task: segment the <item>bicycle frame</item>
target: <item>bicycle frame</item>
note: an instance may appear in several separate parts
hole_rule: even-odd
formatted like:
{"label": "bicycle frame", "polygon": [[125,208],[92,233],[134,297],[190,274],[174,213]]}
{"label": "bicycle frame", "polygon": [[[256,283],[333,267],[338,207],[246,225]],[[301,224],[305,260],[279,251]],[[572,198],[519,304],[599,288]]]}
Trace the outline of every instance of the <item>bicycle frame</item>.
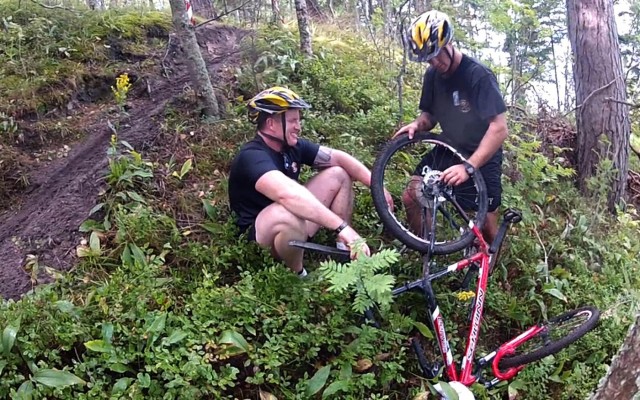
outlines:
{"label": "bicycle frame", "polygon": [[[478,227],[471,222],[469,226],[479,243],[479,252],[432,273],[429,270],[429,257],[425,255],[423,275],[421,279],[406,284],[397,288],[392,291],[393,296],[397,296],[408,291],[419,289],[424,293],[431,316],[431,327],[435,335],[444,364],[445,373],[450,381],[458,381],[467,386],[480,381],[488,388],[494,386],[501,381],[513,378],[524,366],[513,368],[501,372],[498,367],[500,359],[505,356],[513,353],[518,346],[539,333],[543,328],[537,325],[529,329],[510,341],[500,346],[497,350],[478,360],[474,360],[484,308],[486,288],[488,283],[491,256],[489,252],[489,248]],[[471,316],[471,323],[467,338],[465,351],[459,370],[454,362],[443,319],[436,301],[431,281],[435,280],[454,272],[466,269],[475,265],[479,265],[475,300]],[[425,374],[435,376],[433,365],[429,365],[419,344],[413,342],[413,346],[418,354],[418,360]],[[490,381],[481,380],[480,373],[491,362],[492,371],[495,378]]]}

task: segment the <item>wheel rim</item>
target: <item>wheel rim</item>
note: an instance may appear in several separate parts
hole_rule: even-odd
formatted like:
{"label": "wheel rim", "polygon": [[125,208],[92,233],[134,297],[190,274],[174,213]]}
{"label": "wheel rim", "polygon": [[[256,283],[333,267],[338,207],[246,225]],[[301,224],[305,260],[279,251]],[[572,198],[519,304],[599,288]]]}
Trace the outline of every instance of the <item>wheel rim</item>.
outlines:
{"label": "wheel rim", "polygon": [[511,357],[513,357],[534,352],[541,349],[566,337],[581,327],[594,316],[591,310],[585,309],[568,316],[551,321],[545,325],[543,331],[517,348],[515,352]]}
{"label": "wheel rim", "polygon": [[[479,225],[483,222],[486,211],[486,191],[483,180],[479,172],[462,185],[455,187],[443,185],[440,179],[443,171],[453,165],[462,163],[465,158],[448,145],[428,135],[418,135],[412,140],[405,138],[397,139],[389,144],[376,161],[373,184],[383,184],[394,199],[396,207],[393,213],[385,207],[378,207],[381,201],[375,201],[376,193],[379,197],[384,195],[381,189],[372,187],[376,208],[383,222],[399,240],[411,248],[427,252],[433,241],[435,254],[457,251],[467,246],[473,238],[467,218],[471,218],[475,225]],[[404,201],[414,204],[422,229],[415,223],[410,223],[409,212],[402,201],[404,195]],[[428,154],[429,163],[422,168],[418,168],[421,161]],[[420,179],[412,178],[416,172],[420,173]],[[485,212],[467,211],[474,208]],[[467,210],[466,214],[460,210]],[[429,221],[436,221],[433,225]]]}

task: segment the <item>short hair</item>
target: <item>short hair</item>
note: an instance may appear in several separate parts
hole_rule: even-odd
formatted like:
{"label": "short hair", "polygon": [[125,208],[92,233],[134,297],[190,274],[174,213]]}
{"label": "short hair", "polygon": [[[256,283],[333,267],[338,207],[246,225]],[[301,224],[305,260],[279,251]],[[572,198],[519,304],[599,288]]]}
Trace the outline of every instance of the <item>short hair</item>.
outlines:
{"label": "short hair", "polygon": [[260,130],[264,128],[266,124],[266,121],[270,118],[275,116],[264,112],[260,112],[257,119],[256,123],[257,125],[257,129]]}

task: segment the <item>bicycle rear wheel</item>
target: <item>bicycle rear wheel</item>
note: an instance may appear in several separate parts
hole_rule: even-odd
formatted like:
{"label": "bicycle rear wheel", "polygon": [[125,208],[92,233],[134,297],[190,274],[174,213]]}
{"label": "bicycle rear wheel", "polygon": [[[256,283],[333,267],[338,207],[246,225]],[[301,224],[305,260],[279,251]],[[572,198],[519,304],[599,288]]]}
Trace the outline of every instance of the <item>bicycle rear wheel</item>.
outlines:
{"label": "bicycle rear wheel", "polygon": [[[476,226],[481,227],[486,216],[488,200],[485,183],[479,170],[465,183],[456,187],[448,186],[439,181],[442,172],[452,165],[460,164],[466,160],[459,152],[441,140],[440,136],[428,133],[416,133],[411,140],[405,134],[392,140],[385,146],[376,159],[372,169],[371,188],[373,200],[376,210],[385,228],[396,238],[410,248],[425,253],[431,251],[435,254],[449,254],[463,249],[469,246],[474,238],[471,228],[470,220]],[[388,208],[384,192],[385,187],[393,197],[396,206],[393,212]],[[413,214],[407,211],[407,203],[414,209]],[[397,201],[402,198],[406,204]]]}
{"label": "bicycle rear wheel", "polygon": [[553,318],[546,323],[542,325],[543,329],[540,333],[526,341],[521,346],[517,347],[514,355],[506,356],[498,363],[501,370],[516,367],[530,363],[556,353],[573,343],[590,331],[595,328],[599,320],[600,311],[593,307],[582,307]]}

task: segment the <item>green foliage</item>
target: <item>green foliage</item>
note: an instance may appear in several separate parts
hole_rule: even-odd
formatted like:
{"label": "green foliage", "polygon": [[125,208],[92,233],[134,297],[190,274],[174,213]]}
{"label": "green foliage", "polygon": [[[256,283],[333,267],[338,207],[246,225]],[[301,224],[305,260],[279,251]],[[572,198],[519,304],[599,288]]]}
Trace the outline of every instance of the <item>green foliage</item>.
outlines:
{"label": "green foliage", "polygon": [[[114,75],[121,61],[125,61],[128,55],[141,54],[144,59],[148,50],[158,44],[153,38],[167,37],[172,22],[167,14],[155,12],[135,13],[82,11],[72,12],[48,9],[32,3],[5,1],[0,4],[0,14],[2,18],[3,33],[0,37],[0,46],[3,50],[0,54],[0,107],[16,117],[29,113],[41,113],[66,104],[71,98],[72,93],[82,90],[85,76],[105,74]],[[105,63],[111,59],[112,65],[96,69],[96,63]]]}
{"label": "green foliage", "polygon": [[[406,346],[407,335],[416,328],[433,344],[425,321],[429,316],[422,297],[410,294],[391,300],[391,287],[419,276],[420,259],[407,251],[401,255],[387,248],[343,266],[330,261],[319,265],[314,255],[304,255],[310,276],[302,281],[262,249],[237,234],[227,205],[226,170],[237,147],[253,134],[240,100],[229,119],[212,128],[186,118],[179,108],[167,109],[163,131],[179,142],[182,165],[162,159],[151,161],[115,136],[108,151],[107,189],[93,212],[98,220],[85,222],[80,229],[89,237],[76,251],[83,256],[79,265],[58,281],[40,287],[17,302],[5,301],[0,305],[0,325],[3,329],[0,364],[0,397],[104,399],[111,398],[256,398],[269,394],[277,398],[404,399],[424,390],[415,359]],[[503,205],[523,209],[524,221],[510,230],[506,247],[488,288],[479,354],[490,351],[536,322],[584,304],[596,304],[603,312],[603,322],[596,331],[562,353],[527,367],[513,382],[489,391],[473,388],[479,399],[519,395],[531,399],[582,399],[592,390],[618,347],[640,303],[640,276],[636,262],[639,251],[637,213],[631,208],[614,220],[597,212],[604,199],[583,199],[572,186],[573,171],[567,166],[564,149],[547,149],[515,125],[506,152]],[[399,119],[411,119],[419,92],[421,71],[411,71],[406,77],[405,100],[411,101],[401,116],[395,90],[395,70],[378,62],[378,54],[357,37],[334,38],[317,31],[316,57],[308,60],[299,55],[296,34],[273,29],[259,33],[256,55],[237,70],[239,92],[244,98],[269,85],[284,82],[313,104],[305,116],[303,135],[355,155],[371,166],[378,147],[390,137]],[[67,61],[106,60],[106,37],[132,38],[156,25],[111,13],[94,13],[100,24],[70,24],[69,32],[83,28],[88,34],[51,47],[62,75],[72,69]],[[26,51],[43,51],[43,41],[28,43],[18,32],[62,25],[52,14],[28,27],[29,16],[13,9],[11,34],[1,39],[7,47],[2,83],[21,75]],[[453,327],[468,324],[468,299],[453,292],[458,276],[436,283],[437,300],[449,326],[451,345],[461,355],[465,336]],[[367,189],[358,186],[353,224],[375,249],[399,245],[384,236]],[[48,371],[66,371],[87,384],[49,387]],[[384,311],[383,329],[366,325],[360,311],[374,306]],[[316,240],[334,240],[325,231]],[[72,34],[55,29],[61,40]],[[96,45],[93,54],[82,43]],[[46,374],[35,376],[33,365]],[[595,179],[595,192],[604,184]]]}
{"label": "green foliage", "polygon": [[399,254],[394,250],[385,249],[369,257],[361,257],[347,264],[339,264],[332,260],[322,263],[319,271],[330,283],[329,290],[341,293],[352,290],[355,294],[353,306],[354,311],[361,313],[375,306],[379,307],[383,310],[388,310],[392,301],[391,291],[395,282],[395,276],[378,272],[389,269],[390,265],[398,260]]}

